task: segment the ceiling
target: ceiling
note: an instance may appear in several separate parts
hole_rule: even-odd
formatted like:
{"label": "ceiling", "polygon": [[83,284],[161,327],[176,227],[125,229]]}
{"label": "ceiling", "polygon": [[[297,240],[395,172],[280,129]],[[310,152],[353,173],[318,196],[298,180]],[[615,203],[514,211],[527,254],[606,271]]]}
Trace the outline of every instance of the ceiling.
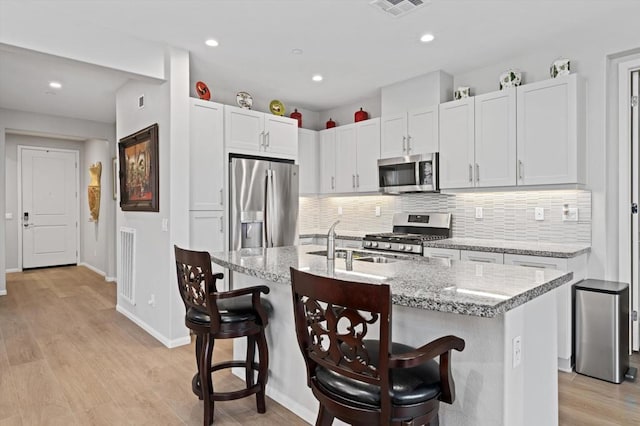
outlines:
{"label": "ceiling", "polygon": [[[454,74],[485,66],[553,43],[560,38],[587,42],[620,24],[621,17],[640,16],[640,0],[433,0],[426,6],[399,18],[393,18],[370,6],[370,0],[232,0],[184,1],[112,0],[34,2],[21,0],[20,5],[32,4],[32,11],[50,16],[50,32],[54,37],[57,26],[80,22],[135,38],[190,50],[191,81],[204,80],[215,94],[217,87],[232,91],[244,90],[256,97],[280,100],[315,111],[323,111],[373,95],[381,87],[438,69]],[[0,51],[0,107],[49,113],[108,122],[115,122],[114,91],[132,76],[125,73],[4,46]],[[68,83],[54,95],[48,94],[48,81],[62,78]],[[30,16],[26,7],[13,18],[29,24]],[[424,44],[418,40],[423,33],[435,34],[435,42]],[[214,48],[204,46],[206,38],[214,38],[221,44]],[[325,77],[319,84],[310,79],[317,72]],[[302,55],[292,55],[292,49],[303,49]]]}

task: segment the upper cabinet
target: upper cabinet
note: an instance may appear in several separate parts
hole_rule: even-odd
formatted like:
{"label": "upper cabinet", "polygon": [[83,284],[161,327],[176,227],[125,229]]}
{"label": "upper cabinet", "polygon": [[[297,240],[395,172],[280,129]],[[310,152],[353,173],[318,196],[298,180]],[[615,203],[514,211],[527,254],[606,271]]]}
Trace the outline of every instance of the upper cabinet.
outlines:
{"label": "upper cabinet", "polygon": [[299,190],[300,194],[317,194],[319,191],[319,157],[318,132],[305,129],[299,129],[298,142],[299,179]]}
{"label": "upper cabinet", "polygon": [[411,111],[409,112],[381,118],[381,158],[386,158],[417,154],[430,153],[439,151],[438,127],[438,105]]}
{"label": "upper cabinet", "polygon": [[567,76],[521,86],[517,88],[517,131],[518,185],[571,184],[585,183],[585,154],[584,121],[583,82],[575,73]]}
{"label": "upper cabinet", "polygon": [[227,149],[241,153],[280,156],[288,158],[296,158],[298,154],[298,132],[297,121],[293,119],[240,108],[231,106],[225,106],[225,143]]}
{"label": "upper cabinet", "polygon": [[474,99],[473,97],[440,104],[439,116],[440,120],[439,126],[440,138],[440,187],[444,189],[474,187],[474,136],[475,132],[474,121]]}
{"label": "upper cabinet", "polygon": [[330,129],[319,131],[319,177],[320,181],[319,185],[320,193],[326,194],[335,192],[336,190],[335,182],[336,176],[336,165],[335,161],[336,153],[336,128]]}
{"label": "upper cabinet", "polygon": [[356,189],[360,192],[374,192],[379,190],[377,161],[380,157],[380,118],[374,118],[356,123],[356,161]]}
{"label": "upper cabinet", "polygon": [[190,180],[189,190],[190,194],[190,210],[223,210],[223,187],[224,183],[223,174],[224,155],[223,142],[223,105],[191,98],[190,103],[190,138],[189,151],[190,163],[188,168]]}
{"label": "upper cabinet", "polygon": [[475,110],[475,148],[474,183],[476,187],[516,186],[516,89],[506,89],[501,91],[479,95],[474,98]]}

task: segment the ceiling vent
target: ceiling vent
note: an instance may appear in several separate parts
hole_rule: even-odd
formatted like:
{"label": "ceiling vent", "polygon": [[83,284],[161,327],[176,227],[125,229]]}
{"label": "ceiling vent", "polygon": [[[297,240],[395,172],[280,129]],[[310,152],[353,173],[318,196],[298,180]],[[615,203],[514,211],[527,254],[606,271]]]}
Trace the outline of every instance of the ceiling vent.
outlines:
{"label": "ceiling vent", "polygon": [[430,3],[431,0],[374,0],[370,2],[373,7],[393,17],[401,17],[422,7]]}

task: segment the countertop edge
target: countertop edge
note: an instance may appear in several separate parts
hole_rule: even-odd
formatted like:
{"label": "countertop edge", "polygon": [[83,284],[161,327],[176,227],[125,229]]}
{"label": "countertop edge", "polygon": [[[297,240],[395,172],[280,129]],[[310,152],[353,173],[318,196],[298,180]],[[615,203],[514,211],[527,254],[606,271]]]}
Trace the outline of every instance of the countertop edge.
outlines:
{"label": "countertop edge", "polygon": [[589,253],[591,248],[587,247],[573,251],[561,251],[519,248],[511,248],[477,245],[469,244],[444,242],[444,240],[439,240],[435,242],[427,242],[423,243],[423,247],[430,248],[476,251],[496,253],[522,255],[558,258],[564,258],[566,259],[576,257],[582,254]]}

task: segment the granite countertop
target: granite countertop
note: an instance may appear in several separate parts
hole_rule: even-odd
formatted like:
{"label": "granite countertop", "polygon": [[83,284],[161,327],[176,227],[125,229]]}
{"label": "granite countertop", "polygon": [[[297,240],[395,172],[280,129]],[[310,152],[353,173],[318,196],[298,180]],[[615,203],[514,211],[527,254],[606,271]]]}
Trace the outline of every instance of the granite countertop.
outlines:
{"label": "granite countertop", "polygon": [[290,266],[314,274],[344,280],[372,283],[385,283],[390,284],[393,304],[423,309],[483,317],[494,317],[523,304],[571,280],[574,274],[550,269],[544,270],[506,265],[485,264],[412,256],[390,263],[375,263],[353,260],[352,270],[347,270],[345,258],[330,262],[323,256],[308,254],[310,252],[326,250],[325,246],[305,245],[269,248],[245,249],[232,252],[217,252],[212,254],[212,261],[228,269],[272,282],[290,285]]}
{"label": "granite countertop", "polygon": [[424,247],[466,250],[526,255],[561,258],[571,258],[590,251],[590,244],[565,244],[542,242],[533,242],[500,240],[469,238],[449,238],[447,239],[437,240],[424,242]]}
{"label": "granite countertop", "polygon": [[[336,230],[336,239],[353,240],[357,241],[362,240],[366,233],[359,231],[342,231]],[[321,232],[317,230],[307,231],[300,233],[299,238],[327,238],[327,231]]]}

